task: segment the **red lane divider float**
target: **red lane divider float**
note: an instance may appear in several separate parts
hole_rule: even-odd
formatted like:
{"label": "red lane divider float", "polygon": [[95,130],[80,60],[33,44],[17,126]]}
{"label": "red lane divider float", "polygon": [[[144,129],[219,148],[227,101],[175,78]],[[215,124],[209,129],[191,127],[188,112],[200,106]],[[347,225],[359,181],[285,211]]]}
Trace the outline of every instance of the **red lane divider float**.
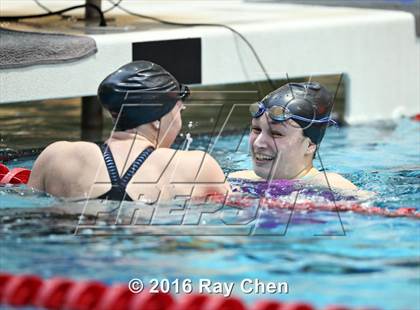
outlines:
{"label": "red lane divider float", "polygon": [[60,309],[61,306],[65,304],[65,300],[68,292],[74,285],[73,281],[63,278],[58,277],[56,278],[52,278],[45,281],[41,287],[35,300],[34,305],[38,307],[41,307],[49,309]]}
{"label": "red lane divider float", "polygon": [[372,206],[363,206],[357,203],[351,202],[340,202],[325,204],[319,204],[309,201],[292,203],[272,198],[256,198],[236,196],[230,196],[226,197],[222,195],[215,195],[210,197],[209,201],[214,203],[223,204],[234,207],[241,208],[253,207],[258,206],[262,208],[277,209],[312,212],[320,211],[345,212],[351,212],[368,215],[375,215],[387,217],[404,217],[420,219],[420,212],[418,212],[416,208],[403,207],[393,210]]}
{"label": "red lane divider float", "polygon": [[417,114],[412,117],[412,120],[416,121],[420,121],[420,113]]}
{"label": "red lane divider float", "polygon": [[39,290],[43,283],[42,279],[36,276],[30,275],[26,275],[22,276],[12,276],[6,279],[7,282],[4,288],[2,296],[2,302],[6,300],[6,304],[13,306],[17,306],[34,305],[34,302]]}
{"label": "red lane divider float", "polygon": [[29,169],[21,168],[14,168],[10,171],[5,165],[0,163],[0,185],[11,184],[25,184],[28,182],[30,175],[31,171]]}
{"label": "red lane divider float", "polygon": [[[229,206],[238,207],[251,207],[259,204],[262,207],[277,209],[283,209],[301,211],[327,211],[352,212],[369,215],[375,215],[389,217],[404,217],[420,219],[420,213],[414,208],[403,207],[393,210],[371,206],[363,206],[356,203],[342,202],[338,202],[335,204],[315,204],[314,202],[308,201],[301,203],[291,204],[291,203],[271,198],[257,198],[230,196],[226,197],[222,195],[215,195],[210,197],[210,201],[214,203],[224,204]],[[0,164],[0,185],[11,184],[26,184],[29,179],[31,171],[23,168],[15,168],[10,171],[5,165]]]}
{"label": "red lane divider float", "polygon": [[[0,272],[0,305],[5,305],[19,307],[37,307],[45,309],[88,310],[204,310],[315,310],[315,307],[307,303],[296,302],[290,303],[268,300],[257,301],[253,306],[247,306],[241,299],[234,297],[225,298],[220,295],[198,294],[196,293],[181,295],[176,298],[166,292],[151,293],[146,290],[138,294],[134,294],[129,290],[127,285],[119,284],[109,286],[97,281],[82,281],[78,282],[73,280],[59,277],[45,280],[37,276],[31,275],[14,275]],[[348,307],[335,305],[324,308],[326,310],[353,310]],[[368,308],[356,308],[360,310],[368,310]]]}

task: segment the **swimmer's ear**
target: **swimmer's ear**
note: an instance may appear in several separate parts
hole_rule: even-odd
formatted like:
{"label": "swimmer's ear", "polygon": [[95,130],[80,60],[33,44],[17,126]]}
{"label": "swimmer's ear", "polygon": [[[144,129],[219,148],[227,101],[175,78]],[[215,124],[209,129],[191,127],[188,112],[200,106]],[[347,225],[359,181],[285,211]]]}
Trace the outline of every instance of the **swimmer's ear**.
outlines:
{"label": "swimmer's ear", "polygon": [[307,148],[305,154],[308,155],[312,155],[312,157],[313,157],[316,151],[317,147],[317,145],[310,140],[311,139],[307,137],[307,139],[306,137],[308,143]]}
{"label": "swimmer's ear", "polygon": [[152,122],[152,126],[157,130],[159,130],[160,126],[160,122],[161,121],[157,120]]}

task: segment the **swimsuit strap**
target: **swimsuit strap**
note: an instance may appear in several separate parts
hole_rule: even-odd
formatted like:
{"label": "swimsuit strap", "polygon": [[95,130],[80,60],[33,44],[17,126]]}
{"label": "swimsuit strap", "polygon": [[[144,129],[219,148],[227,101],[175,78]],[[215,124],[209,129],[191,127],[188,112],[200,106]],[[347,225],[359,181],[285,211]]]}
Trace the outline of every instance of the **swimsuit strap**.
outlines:
{"label": "swimsuit strap", "polygon": [[141,153],[131,165],[124,175],[121,179],[122,184],[126,187],[129,182],[131,179],[141,166],[148,157],[154,150],[154,148],[152,147],[148,147]]}
{"label": "swimsuit strap", "polygon": [[112,187],[110,191],[97,198],[103,199],[118,200],[120,201],[125,200],[133,201],[126,193],[126,188],[128,184],[131,179],[141,166],[150,154],[154,151],[154,147],[149,147],[144,150],[135,160],[131,165],[123,177],[120,177],[111,151],[108,145],[104,144],[101,147],[101,149],[111,182]]}
{"label": "swimsuit strap", "polygon": [[104,159],[112,185],[117,184],[120,179],[117,168],[115,162],[115,161],[108,145],[107,144],[103,144],[102,146],[101,144],[101,150],[103,154]]}

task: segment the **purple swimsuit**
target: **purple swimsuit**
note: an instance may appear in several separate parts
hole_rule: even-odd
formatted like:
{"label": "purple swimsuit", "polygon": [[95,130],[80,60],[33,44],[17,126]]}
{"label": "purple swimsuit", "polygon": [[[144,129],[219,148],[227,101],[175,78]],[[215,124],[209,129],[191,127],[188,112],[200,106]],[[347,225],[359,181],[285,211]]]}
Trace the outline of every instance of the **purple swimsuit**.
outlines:
{"label": "purple swimsuit", "polygon": [[319,188],[306,185],[301,180],[292,180],[284,179],[272,180],[271,183],[266,181],[254,181],[234,178],[229,180],[231,184],[235,185],[240,188],[235,191],[251,194],[251,195],[257,197],[269,197],[274,198],[282,196],[286,196],[298,191],[301,194],[307,196],[322,197],[328,200],[354,200],[356,197],[348,196],[344,196],[324,188]]}

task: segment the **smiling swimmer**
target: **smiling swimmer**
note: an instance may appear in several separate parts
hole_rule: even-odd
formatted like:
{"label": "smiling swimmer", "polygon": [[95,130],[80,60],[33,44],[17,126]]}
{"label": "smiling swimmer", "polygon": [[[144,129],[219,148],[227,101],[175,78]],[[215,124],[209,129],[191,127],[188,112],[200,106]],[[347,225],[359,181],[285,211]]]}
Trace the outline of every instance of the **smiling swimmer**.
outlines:
{"label": "smiling swimmer", "polygon": [[96,198],[114,200],[130,200],[165,201],[181,196],[201,197],[212,193],[225,194],[230,188],[220,167],[213,157],[201,151],[181,151],[170,148],[182,127],[181,112],[184,108],[184,102],[189,94],[188,88],[180,83],[168,72],[160,66],[148,61],[136,61],[123,66],[108,76],[99,86],[98,95],[100,102],[110,113],[115,124],[115,131],[107,141],[100,148],[95,143],[58,141],[48,146],[40,155],[35,162],[28,185],[39,190],[47,192],[55,196],[73,198]]}
{"label": "smiling swimmer", "polygon": [[231,173],[228,177],[258,181],[276,179],[300,180],[307,184],[323,187],[330,187],[336,190],[357,190],[356,186],[339,174],[328,172],[324,173],[317,170],[313,165],[313,159],[328,126],[335,123],[330,117],[333,104],[333,98],[326,88],[315,82],[307,82],[303,83],[288,83],[269,94],[262,100],[249,106],[252,117],[252,124],[249,142],[253,165],[253,171],[248,170]]}

